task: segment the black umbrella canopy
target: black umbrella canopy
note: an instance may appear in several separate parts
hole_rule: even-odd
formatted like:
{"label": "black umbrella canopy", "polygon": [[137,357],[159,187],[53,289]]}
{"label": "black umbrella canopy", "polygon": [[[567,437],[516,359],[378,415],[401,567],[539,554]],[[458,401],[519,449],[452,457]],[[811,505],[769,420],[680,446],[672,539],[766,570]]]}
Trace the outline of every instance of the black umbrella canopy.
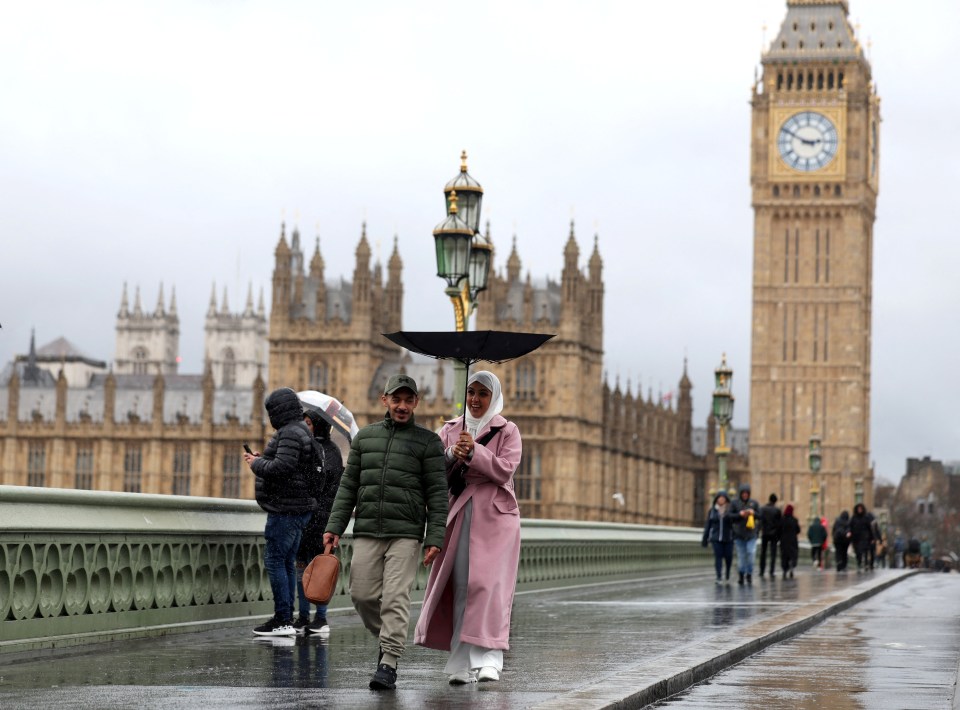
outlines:
{"label": "black umbrella canopy", "polygon": [[[467,374],[466,381],[469,381],[469,369],[471,364],[482,361],[500,363],[518,358],[535,350],[556,334],[545,334],[486,330],[484,331],[399,331],[383,335],[393,342],[410,351],[440,359],[448,359],[460,361],[466,366]],[[464,392],[464,406],[466,402],[466,392]],[[462,425],[466,428],[466,416]]]}
{"label": "black umbrella canopy", "polygon": [[383,335],[393,342],[410,351],[436,358],[458,360],[468,366],[473,363],[481,361],[501,363],[518,358],[535,350],[556,335],[533,333],[484,330],[486,331],[399,331]]}

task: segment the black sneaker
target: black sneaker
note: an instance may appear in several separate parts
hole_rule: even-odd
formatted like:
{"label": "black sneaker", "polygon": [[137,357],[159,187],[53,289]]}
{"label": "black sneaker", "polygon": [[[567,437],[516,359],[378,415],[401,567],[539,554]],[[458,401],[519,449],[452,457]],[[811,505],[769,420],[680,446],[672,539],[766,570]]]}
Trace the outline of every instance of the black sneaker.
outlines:
{"label": "black sneaker", "polygon": [[297,632],[294,627],[292,619],[282,620],[275,616],[263,624],[254,628],[253,633],[260,636],[295,636]]}
{"label": "black sneaker", "polygon": [[329,633],[329,626],[325,616],[316,615],[314,621],[305,627],[307,633]]}
{"label": "black sneaker", "polygon": [[309,616],[299,615],[293,622],[293,626],[297,634],[302,634],[307,631],[310,624]]}
{"label": "black sneaker", "polygon": [[392,690],[396,688],[396,683],[397,673],[396,669],[382,663],[378,667],[369,684],[370,689],[377,690]]}

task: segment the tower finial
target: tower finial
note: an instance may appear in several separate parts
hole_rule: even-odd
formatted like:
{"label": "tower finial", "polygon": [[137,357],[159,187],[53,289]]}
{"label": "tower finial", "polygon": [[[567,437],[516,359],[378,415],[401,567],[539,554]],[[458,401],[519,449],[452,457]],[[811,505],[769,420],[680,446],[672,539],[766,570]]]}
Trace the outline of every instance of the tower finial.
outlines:
{"label": "tower finial", "polygon": [[466,174],[467,170],[467,154],[466,150],[462,150],[461,155],[461,172]]}

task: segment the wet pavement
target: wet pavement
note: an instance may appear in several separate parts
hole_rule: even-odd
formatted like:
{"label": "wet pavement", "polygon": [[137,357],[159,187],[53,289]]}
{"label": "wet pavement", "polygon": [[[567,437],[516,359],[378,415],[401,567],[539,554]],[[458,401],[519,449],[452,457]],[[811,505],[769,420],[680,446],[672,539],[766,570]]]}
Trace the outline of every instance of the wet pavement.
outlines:
{"label": "wet pavement", "polygon": [[684,693],[653,706],[678,710],[729,708],[736,699],[736,705],[771,708],[850,710],[858,709],[921,710],[957,708],[954,698],[960,655],[960,574],[918,574],[826,621],[799,636],[769,648]]}
{"label": "wet pavement", "polygon": [[[518,594],[513,617],[512,647],[505,655],[505,668],[501,682],[449,687],[442,671],[446,654],[410,645],[400,663],[397,691],[376,693],[366,687],[376,661],[377,645],[352,611],[329,616],[332,630],[328,638],[258,639],[245,627],[83,647],[66,654],[14,662],[0,658],[0,708],[238,708],[268,705],[278,708],[323,707],[348,708],[564,708],[639,707],[685,689],[774,642],[795,636],[843,607],[860,602],[836,621],[861,613],[874,593],[890,585],[874,601],[895,598],[901,616],[933,614],[932,608],[910,606],[915,593],[901,599],[900,588],[929,586],[952,596],[943,631],[956,634],[960,611],[960,575],[922,575],[904,580],[902,570],[840,575],[801,569],[794,580],[756,580],[753,587],[715,586],[710,573],[651,576],[626,582],[540,590]],[[928,666],[936,671],[928,684],[952,688],[958,661],[945,642]],[[864,641],[847,659],[837,658],[834,674],[873,678],[864,668],[873,642]],[[705,684],[672,702],[699,702],[692,694],[711,687]],[[910,649],[889,648],[890,661]],[[731,688],[724,687],[724,705],[729,707]],[[790,707],[846,707],[792,703]],[[909,705],[849,705],[853,707],[905,707]],[[822,647],[802,652],[824,657]],[[737,672],[753,659],[728,672]]]}

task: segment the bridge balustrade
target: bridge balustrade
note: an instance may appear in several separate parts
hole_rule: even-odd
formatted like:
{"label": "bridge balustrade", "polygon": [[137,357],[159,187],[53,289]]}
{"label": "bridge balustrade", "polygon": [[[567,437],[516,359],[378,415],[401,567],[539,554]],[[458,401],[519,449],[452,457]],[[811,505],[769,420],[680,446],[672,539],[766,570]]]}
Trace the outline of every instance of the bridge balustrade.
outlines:
{"label": "bridge balustrade", "polygon": [[[210,627],[250,624],[250,617],[272,614],[272,594],[263,560],[263,529],[266,516],[254,502],[241,500],[0,486],[0,653],[33,651],[101,641],[191,631]],[[518,588],[527,589],[632,577],[668,569],[709,568],[711,555],[699,546],[700,530],[637,525],[523,519]],[[348,583],[352,551],[349,528],[341,544],[342,575],[331,608],[350,607]],[[421,567],[415,586],[414,598],[421,598],[429,571]]]}

